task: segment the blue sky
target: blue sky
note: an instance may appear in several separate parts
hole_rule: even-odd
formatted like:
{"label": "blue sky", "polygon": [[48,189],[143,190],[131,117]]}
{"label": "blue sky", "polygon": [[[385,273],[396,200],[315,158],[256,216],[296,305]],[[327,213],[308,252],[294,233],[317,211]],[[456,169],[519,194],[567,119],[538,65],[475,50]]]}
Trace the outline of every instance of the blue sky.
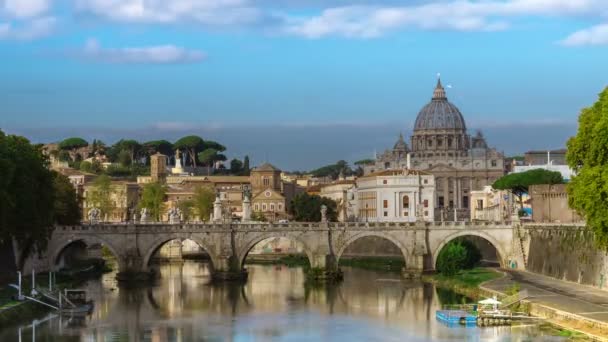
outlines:
{"label": "blue sky", "polygon": [[[491,144],[508,153],[519,153],[531,148],[558,148],[576,129],[576,116],[582,107],[591,105],[608,80],[608,0],[432,0],[405,1],[325,0],[0,0],[0,128],[11,133],[25,134],[35,141],[53,141],[71,134],[111,141],[130,134],[143,140],[194,133],[226,143],[232,156],[252,155],[255,160],[269,159],[287,169],[310,168],[343,158],[353,160],[390,146],[400,131],[408,134],[419,109],[430,99],[437,72],[441,74],[450,100],[460,107],[470,129],[483,129]],[[297,145],[285,141],[300,136],[304,139]],[[527,137],[523,130],[539,132],[537,137]]]}

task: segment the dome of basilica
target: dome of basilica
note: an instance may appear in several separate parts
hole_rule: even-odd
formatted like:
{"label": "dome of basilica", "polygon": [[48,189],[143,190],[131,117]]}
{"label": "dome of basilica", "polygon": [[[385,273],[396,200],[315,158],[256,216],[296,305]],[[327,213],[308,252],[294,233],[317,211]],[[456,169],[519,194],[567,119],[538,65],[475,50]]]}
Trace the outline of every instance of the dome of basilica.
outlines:
{"label": "dome of basilica", "polygon": [[431,102],[424,106],[419,113],[416,119],[414,127],[414,131],[425,130],[459,130],[466,131],[466,126],[465,121],[458,108],[447,100],[446,94],[440,80],[438,80]]}

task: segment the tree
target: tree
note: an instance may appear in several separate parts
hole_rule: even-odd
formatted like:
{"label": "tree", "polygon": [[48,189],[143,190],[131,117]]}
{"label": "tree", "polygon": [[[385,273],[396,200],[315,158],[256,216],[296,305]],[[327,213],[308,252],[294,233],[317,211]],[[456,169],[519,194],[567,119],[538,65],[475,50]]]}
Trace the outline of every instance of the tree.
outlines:
{"label": "tree", "polygon": [[181,200],[177,202],[177,208],[179,208],[182,214],[183,220],[188,221],[192,218],[194,209],[194,204],[195,204],[193,200]]}
{"label": "tree", "polygon": [[207,149],[211,148],[214,149],[219,152],[223,152],[227,149],[226,148],[225,146],[220,144],[217,142],[209,140],[205,140],[203,144],[203,149]]}
{"label": "tree", "polygon": [[214,191],[207,187],[199,186],[195,190],[194,197],[193,195],[194,208],[198,216],[201,221],[205,221],[209,220],[211,214],[213,209],[213,204],[215,200],[215,196]]}
{"label": "tree", "polygon": [[91,151],[94,156],[97,155],[105,155],[106,149],[107,148],[105,143],[103,141],[94,139],[91,145]]}
{"label": "tree", "polygon": [[437,261],[436,268],[438,272],[447,276],[452,276],[458,273],[464,266],[467,259],[467,251],[465,247],[459,242],[451,241],[441,250],[438,256]]}
{"label": "tree", "polygon": [[568,140],[566,157],[569,165],[576,173],[567,186],[569,205],[585,218],[587,224],[594,232],[596,241],[600,247],[608,249],[608,87],[600,93],[598,101],[591,106],[582,110],[579,117],[579,125],[577,135]]}
{"label": "tree", "polygon": [[159,153],[169,156],[173,155],[173,144],[166,140],[155,140],[153,141],[149,141],[142,144],[143,149],[146,154],[147,159],[152,155]]}
{"label": "tree", "polygon": [[133,160],[129,151],[125,150],[121,150],[118,155],[117,158],[118,163],[122,166],[125,167],[127,167],[131,165]]}
{"label": "tree", "polygon": [[235,158],[231,160],[230,165],[230,173],[234,175],[238,175],[242,173],[243,169],[243,162]]}
{"label": "tree", "polygon": [[251,220],[253,221],[262,222],[266,222],[267,220],[265,216],[262,212],[258,211],[254,211],[251,216]]}
{"label": "tree", "polygon": [[96,160],[93,160],[93,162],[84,161],[80,163],[80,170],[84,172],[99,174],[101,172],[103,168],[100,162]]}
{"label": "tree", "polygon": [[192,166],[196,167],[196,162],[197,152],[202,151],[205,147],[203,139],[198,136],[190,135],[192,136],[187,136],[183,137],[174,143],[174,148],[179,149],[186,152],[191,162]]}
{"label": "tree", "polygon": [[307,222],[321,222],[321,205],[327,205],[327,219],[330,221],[337,221],[337,203],[329,198],[321,197],[317,195],[310,195],[306,193],[300,193],[293,198],[290,208],[290,212],[296,221]]}
{"label": "tree", "polygon": [[324,166],[314,170],[310,172],[314,177],[329,177],[332,179],[337,179],[341,173],[345,176],[353,175],[353,170],[349,167],[347,161],[341,160],[333,164]]}
{"label": "tree", "polygon": [[53,203],[54,219],[55,223],[63,225],[74,225],[79,223],[81,219],[81,211],[79,205],[78,196],[73,186],[67,177],[57,172],[53,172],[53,181],[54,199]]}
{"label": "tree", "polygon": [[94,180],[92,187],[88,191],[86,197],[87,207],[92,208],[94,207],[99,209],[101,213],[101,217],[105,219],[107,215],[111,214],[114,207],[112,196],[113,194],[111,180],[109,176],[105,175],[101,175]]}
{"label": "tree", "polygon": [[51,233],[54,216],[54,200],[53,175],[47,168],[48,162],[41,149],[31,144],[26,138],[12,135],[6,135],[0,130],[0,244],[16,242],[22,252],[20,260],[17,260],[17,267],[22,268],[24,259],[34,250],[43,251]]}
{"label": "tree", "polygon": [[112,162],[121,162],[120,157],[121,159],[121,152],[126,151],[129,155],[132,162],[136,162],[141,154],[142,150],[141,144],[135,140],[129,139],[121,139],[112,146],[109,152],[109,157]]}
{"label": "tree", "polygon": [[155,221],[160,221],[164,210],[164,205],[166,194],[167,188],[162,184],[157,182],[153,182],[144,185],[143,188],[141,198],[138,205],[139,209],[146,208],[149,210],[151,217],[153,217]]}
{"label": "tree", "polygon": [[219,151],[212,148],[208,148],[198,154],[198,157],[199,161],[206,165],[208,169],[208,174],[210,173],[210,169],[212,168],[214,163],[217,161],[225,161],[226,159],[225,155],[217,153]]}
{"label": "tree", "polygon": [[541,169],[534,169],[528,171],[517,173],[511,173],[496,180],[492,186],[495,189],[508,190],[518,197],[521,206],[523,207],[522,195],[528,192],[529,186],[541,184],[563,184],[563,179],[560,173],[558,172]]}
{"label": "tree", "polygon": [[64,140],[59,143],[59,147],[61,150],[68,151],[72,160],[75,160],[77,154],[77,150],[81,148],[86,147],[88,146],[88,142],[85,140],[81,138],[77,137],[71,137],[73,138],[68,138]]}
{"label": "tree", "polygon": [[363,159],[354,162],[354,165],[361,166],[373,164],[376,162],[372,159]]}
{"label": "tree", "polygon": [[246,155],[244,158],[243,164],[243,168],[242,175],[245,176],[249,176],[250,174],[250,163],[249,156]]}

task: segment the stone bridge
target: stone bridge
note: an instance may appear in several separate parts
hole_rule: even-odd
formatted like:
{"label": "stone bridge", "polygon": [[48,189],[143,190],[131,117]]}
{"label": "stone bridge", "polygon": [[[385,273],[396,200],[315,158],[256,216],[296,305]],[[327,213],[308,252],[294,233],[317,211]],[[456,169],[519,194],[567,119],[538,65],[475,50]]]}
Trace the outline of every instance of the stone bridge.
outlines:
{"label": "stone bridge", "polygon": [[[214,276],[218,278],[231,278],[243,273],[246,256],[257,243],[269,238],[284,237],[300,243],[309,260],[311,267],[330,272],[337,270],[340,258],[348,246],[358,239],[370,236],[383,238],[392,242],[400,249],[405,261],[404,276],[414,276],[426,271],[434,270],[439,252],[450,241],[459,237],[474,236],[485,240],[494,247],[501,266],[506,267],[523,267],[525,255],[518,240],[519,223],[430,222],[400,223],[293,223],[284,224],[262,223],[200,224],[176,224],[158,223],[136,224],[97,224],[73,226],[60,226],[55,229],[49,242],[45,257],[48,269],[56,269],[62,251],[75,242],[81,241],[88,245],[101,244],[109,249],[118,259],[119,276],[127,277],[136,274],[149,273],[149,263],[156,251],[168,241],[190,239],[200,245],[210,256]],[[45,266],[38,264],[37,268],[41,270]]]}

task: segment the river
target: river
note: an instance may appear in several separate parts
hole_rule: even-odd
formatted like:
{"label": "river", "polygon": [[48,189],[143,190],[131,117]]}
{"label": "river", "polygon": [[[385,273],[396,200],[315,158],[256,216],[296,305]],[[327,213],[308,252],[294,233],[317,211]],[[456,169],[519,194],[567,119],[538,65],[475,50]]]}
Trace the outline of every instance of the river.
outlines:
{"label": "river", "polygon": [[136,289],[118,288],[113,273],[105,274],[101,279],[89,281],[86,286],[95,304],[94,312],[84,319],[73,319],[48,316],[37,321],[32,329],[32,322],[19,326],[0,328],[0,341],[20,341],[32,341],[35,332],[35,340],[44,341],[319,341],[513,341],[564,340],[536,326],[476,328],[448,327],[435,320],[435,311],[445,304],[461,302],[466,299],[450,291],[439,290],[430,284],[400,280],[397,274],[343,267],[344,280],[340,285],[311,287],[305,285],[304,271],[301,267],[290,268],[278,265],[248,265],[249,279],[245,285],[210,285],[208,263],[187,261],[183,263],[161,264],[158,268],[159,278],[154,286]]}

